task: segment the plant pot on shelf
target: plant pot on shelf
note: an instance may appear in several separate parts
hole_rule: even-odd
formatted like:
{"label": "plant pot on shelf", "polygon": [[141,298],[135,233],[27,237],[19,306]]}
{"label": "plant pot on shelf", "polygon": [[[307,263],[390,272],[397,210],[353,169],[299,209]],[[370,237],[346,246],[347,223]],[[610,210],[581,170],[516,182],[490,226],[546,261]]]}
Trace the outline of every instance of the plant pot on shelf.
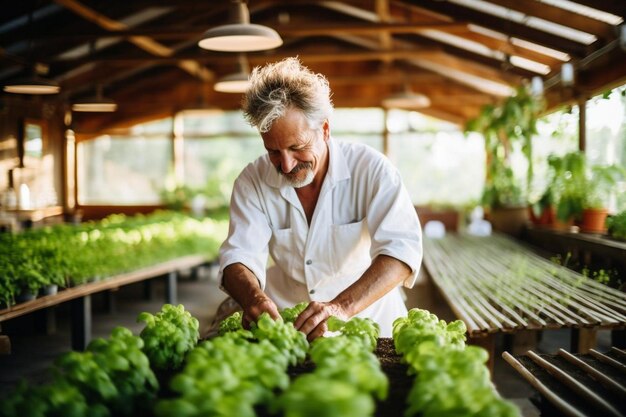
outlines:
{"label": "plant pot on shelf", "polygon": [[489,214],[488,220],[490,221],[494,230],[514,236],[519,236],[522,232],[524,225],[529,221],[528,206],[518,206],[516,207],[502,207],[492,208]]}
{"label": "plant pot on shelf", "polygon": [[34,300],[37,296],[37,294],[27,289],[28,290],[24,290],[18,294],[15,298],[16,303],[22,303]]}
{"label": "plant pot on shelf", "polygon": [[42,287],[39,292],[40,296],[44,296],[55,295],[58,291],[58,285],[54,284],[50,284]]}
{"label": "plant pot on shelf", "polygon": [[580,228],[582,232],[593,233],[605,233],[606,231],[605,222],[609,211],[605,208],[585,208],[582,213],[582,219],[580,224]]}
{"label": "plant pot on shelf", "polygon": [[552,227],[556,219],[556,208],[552,205],[543,208],[541,214],[536,215],[534,210],[529,206],[529,218],[533,225],[539,227]]}

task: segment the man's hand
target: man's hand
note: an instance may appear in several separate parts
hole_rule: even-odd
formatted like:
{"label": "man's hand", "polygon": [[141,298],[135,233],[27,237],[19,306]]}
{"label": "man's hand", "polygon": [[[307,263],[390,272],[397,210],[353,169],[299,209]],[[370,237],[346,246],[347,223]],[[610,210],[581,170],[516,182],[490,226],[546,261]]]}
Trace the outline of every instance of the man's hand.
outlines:
{"label": "man's hand", "polygon": [[294,327],[306,335],[308,340],[311,341],[321,336],[328,330],[326,322],[330,316],[334,316],[342,320],[347,320],[348,316],[340,306],[331,302],[318,302],[312,301],[304,311],[299,315],[294,324]]}
{"label": "man's hand", "polygon": [[269,314],[271,318],[275,320],[280,317],[277,306],[275,304],[270,298],[263,294],[257,295],[247,305],[243,306],[243,311],[242,324],[245,329],[250,329],[250,322],[256,322],[260,315],[265,312]]}

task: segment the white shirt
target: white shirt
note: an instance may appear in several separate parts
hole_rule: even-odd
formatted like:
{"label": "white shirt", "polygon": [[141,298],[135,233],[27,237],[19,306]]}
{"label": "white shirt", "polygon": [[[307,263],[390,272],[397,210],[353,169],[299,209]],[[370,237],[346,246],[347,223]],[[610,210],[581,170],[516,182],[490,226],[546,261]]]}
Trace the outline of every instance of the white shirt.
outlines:
{"label": "white shirt", "polygon": [[[277,171],[267,155],[262,156],[245,168],[235,182],[230,205],[230,225],[228,237],[220,249],[220,283],[225,266],[240,262],[254,273],[266,294],[281,308],[290,307],[302,301],[330,301],[359,278],[378,255],[387,255],[402,261],[412,269],[412,275],[403,283],[407,287],[413,287],[422,259],[421,229],[415,210],[398,171],[382,154],[365,145],[336,142],[332,137],[328,142],[329,150],[329,166],[309,228],[305,213],[295,191]],[[390,337],[392,321],[407,314],[400,288],[396,288],[357,315],[371,318],[381,326],[381,337]],[[276,265],[266,272],[268,253]]]}

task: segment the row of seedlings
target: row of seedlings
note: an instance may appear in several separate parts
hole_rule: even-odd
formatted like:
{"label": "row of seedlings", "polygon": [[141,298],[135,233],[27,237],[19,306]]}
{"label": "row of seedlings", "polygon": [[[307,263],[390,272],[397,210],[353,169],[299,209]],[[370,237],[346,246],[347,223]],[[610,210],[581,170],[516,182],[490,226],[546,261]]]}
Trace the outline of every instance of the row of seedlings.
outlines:
{"label": "row of seedlings", "polygon": [[406,317],[395,319],[393,326],[393,338],[396,351],[401,354],[409,366],[409,372],[415,374],[415,379],[407,400],[408,406],[405,413],[406,417],[418,415],[425,417],[434,416],[519,417],[519,410],[511,403],[501,398],[491,382],[489,372],[485,364],[489,356],[485,349],[474,346],[466,346],[465,341],[466,328],[464,323],[458,320],[448,324],[427,310],[411,309]]}
{"label": "row of seedlings", "polygon": [[108,339],[99,338],[92,341],[84,352],[69,352],[60,356],[51,368],[52,378],[49,384],[31,385],[23,381],[1,401],[0,416],[6,417],[38,416],[68,417],[151,416],[158,395],[159,385],[153,370],[178,368],[182,363],[185,356],[198,342],[198,321],[181,305],[175,306],[166,304],[158,314],[141,313],[137,320],[146,324],[139,337],[133,335],[129,328],[116,327]]}
{"label": "row of seedlings", "polygon": [[317,417],[321,416],[332,417],[365,417],[373,415],[375,410],[375,399],[385,400],[388,390],[388,380],[381,368],[380,363],[373,352],[376,347],[379,331],[378,325],[369,319],[353,318],[346,323],[332,316],[328,321],[328,327],[331,332],[338,332],[337,336],[316,338],[312,343],[308,354],[315,366],[314,371],[298,376],[285,392],[278,399],[272,411],[281,413],[287,417]]}

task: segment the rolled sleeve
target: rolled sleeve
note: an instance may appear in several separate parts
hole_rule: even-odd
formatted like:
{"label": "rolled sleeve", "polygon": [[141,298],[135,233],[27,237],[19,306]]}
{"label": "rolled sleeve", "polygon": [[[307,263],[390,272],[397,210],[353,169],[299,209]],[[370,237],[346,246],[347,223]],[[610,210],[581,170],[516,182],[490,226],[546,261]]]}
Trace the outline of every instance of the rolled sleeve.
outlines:
{"label": "rolled sleeve", "polygon": [[230,205],[230,219],[228,236],[220,248],[219,257],[220,267],[218,275],[218,281],[223,291],[223,270],[231,264],[240,263],[252,271],[263,290],[266,284],[266,265],[268,257],[268,243],[271,236],[271,229],[268,224],[267,218],[262,209],[256,188],[249,172],[244,171],[234,184]]}
{"label": "rolled sleeve", "polygon": [[373,260],[380,255],[386,255],[402,261],[411,268],[412,273],[402,284],[410,289],[414,284],[417,278],[422,260],[423,253],[421,228],[416,211],[396,169],[388,163],[384,163],[371,179],[374,184],[367,215],[368,225],[372,243],[370,251]]}

